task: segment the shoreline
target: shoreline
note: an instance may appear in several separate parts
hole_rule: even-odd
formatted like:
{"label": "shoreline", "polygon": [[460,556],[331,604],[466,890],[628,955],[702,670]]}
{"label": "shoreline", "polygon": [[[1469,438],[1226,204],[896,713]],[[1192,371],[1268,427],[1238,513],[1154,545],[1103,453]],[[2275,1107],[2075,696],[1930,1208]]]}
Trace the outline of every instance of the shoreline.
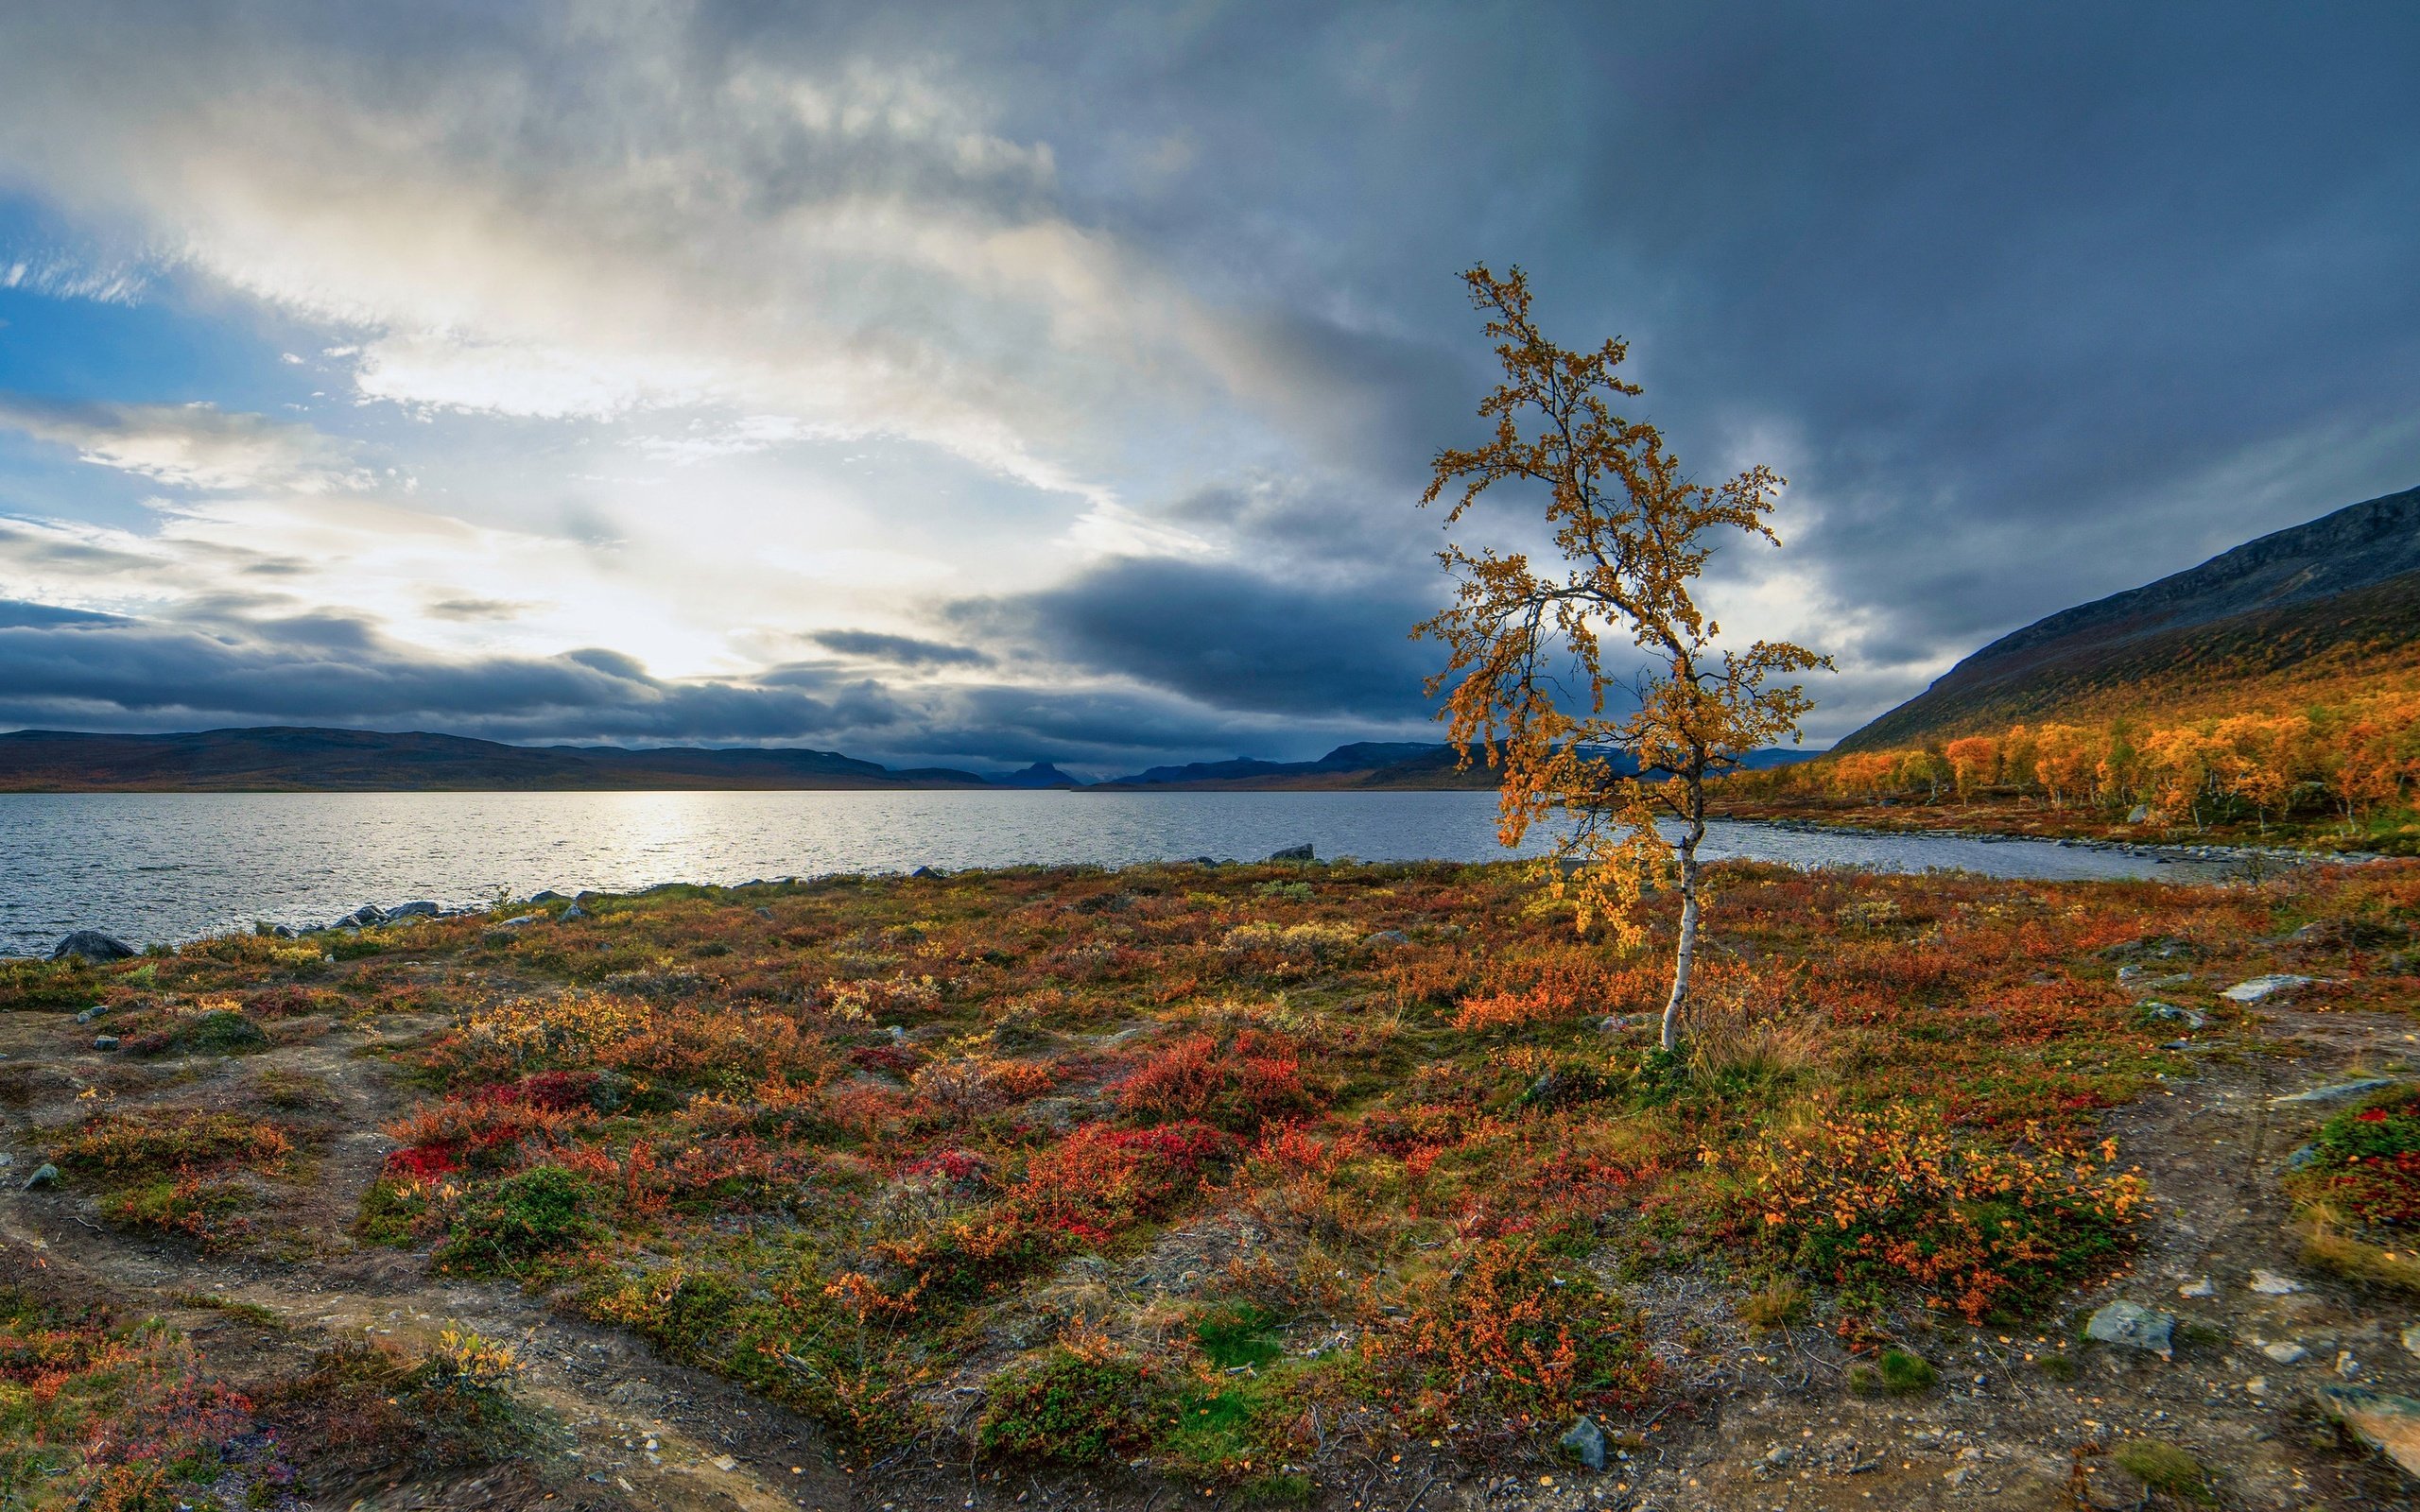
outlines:
{"label": "shoreline", "polygon": [[[1105,867],[1081,863],[1014,863],[944,869],[928,865],[752,878],[744,883],[672,879],[624,890],[580,887],[569,893],[548,887],[493,902],[446,902],[423,898],[387,907],[369,901],[326,923],[293,924],[282,920],[254,919],[250,932],[295,941],[330,936],[357,936],[363,931],[562,905],[583,909],[589,902],[638,899],[685,887],[735,893],[765,887],[795,886],[847,876],[898,880],[1029,868],[1107,873],[1154,868],[1364,865],[1363,858],[1342,853],[1329,858],[1281,852],[1259,861],[1205,855],[1144,859]],[[2273,861],[2281,865],[2367,864],[2391,858],[2368,853],[2320,854],[2282,848],[2171,845],[2079,837],[2050,837],[1972,830],[1894,829],[1795,818],[1715,817],[1711,822],[1826,836],[1826,834],[1861,835],[1891,841],[1962,840],[1993,845],[2031,845],[2115,853],[2165,865],[2221,865]],[[157,949],[174,950],[199,940],[248,933],[240,923],[163,940],[126,941],[136,954]],[[1508,855],[1471,862],[1437,857],[1367,863],[1375,865],[1493,866],[1525,859]],[[38,961],[52,958],[47,952],[0,955],[0,961]],[[1811,871],[1824,869],[1820,864],[1771,863]],[[2153,875],[2140,879],[2081,878],[2068,881],[2168,880]],[[70,935],[96,928],[76,925]]]}
{"label": "shoreline", "polygon": [[2031,844],[2127,855],[2166,863],[2223,863],[2256,858],[2292,864],[2333,864],[2364,865],[2396,858],[2377,851],[2325,851],[2294,847],[2169,843],[2082,836],[2053,836],[1962,828],[1897,827],[1814,819],[1713,815],[1708,822],[1761,826],[1791,833],[1817,834],[1840,833],[1895,838],[1939,837],[1990,844]]}

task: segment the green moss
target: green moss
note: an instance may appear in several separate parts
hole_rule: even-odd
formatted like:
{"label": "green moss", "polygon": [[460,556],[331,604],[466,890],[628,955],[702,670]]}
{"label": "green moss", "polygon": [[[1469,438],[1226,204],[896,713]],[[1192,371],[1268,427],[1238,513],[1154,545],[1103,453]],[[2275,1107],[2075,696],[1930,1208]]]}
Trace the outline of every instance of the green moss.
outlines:
{"label": "green moss", "polygon": [[2188,1452],[2170,1444],[2150,1440],[2131,1440],[2120,1444],[2111,1454],[2114,1462],[2154,1490],[2205,1503],[2213,1500],[2204,1469]]}
{"label": "green moss", "polygon": [[1090,1359],[1060,1348],[1038,1363],[1004,1374],[992,1383],[977,1430],[977,1442],[985,1452],[1075,1464],[1097,1464],[1143,1446],[1170,1417],[1168,1405],[1145,1366],[1124,1358]]}
{"label": "green moss", "polygon": [[607,1229],[593,1216],[601,1196],[589,1180],[558,1165],[538,1165],[504,1179],[487,1198],[467,1204],[435,1256],[439,1268],[467,1274],[510,1273],[604,1237]]}
{"label": "green moss", "polygon": [[1195,1342],[1213,1365],[1222,1369],[1263,1366],[1281,1357],[1284,1351],[1275,1332],[1280,1317],[1265,1309],[1247,1303],[1211,1310],[1197,1319],[1192,1330]]}
{"label": "green moss", "polygon": [[1887,1349],[1871,1365],[1860,1363],[1850,1366],[1848,1379],[1851,1389],[1860,1395],[1914,1395],[1929,1390],[1937,1383],[1937,1373],[1931,1365],[1920,1357],[1900,1349]]}

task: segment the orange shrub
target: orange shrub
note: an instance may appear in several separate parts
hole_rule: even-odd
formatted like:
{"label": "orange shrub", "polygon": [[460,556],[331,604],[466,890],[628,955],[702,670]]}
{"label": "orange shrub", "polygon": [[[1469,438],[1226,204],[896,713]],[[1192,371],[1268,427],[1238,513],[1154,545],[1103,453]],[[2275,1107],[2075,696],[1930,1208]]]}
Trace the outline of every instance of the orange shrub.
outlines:
{"label": "orange shrub", "polygon": [[1129,1114],[1166,1119],[1197,1119],[1238,1132],[1248,1132],[1272,1117],[1314,1113],[1320,1105],[1301,1074],[1299,1047],[1289,1039],[1273,1031],[1247,1028],[1223,1046],[1212,1034],[1184,1035],[1157,1052],[1119,1087],[1120,1107]]}

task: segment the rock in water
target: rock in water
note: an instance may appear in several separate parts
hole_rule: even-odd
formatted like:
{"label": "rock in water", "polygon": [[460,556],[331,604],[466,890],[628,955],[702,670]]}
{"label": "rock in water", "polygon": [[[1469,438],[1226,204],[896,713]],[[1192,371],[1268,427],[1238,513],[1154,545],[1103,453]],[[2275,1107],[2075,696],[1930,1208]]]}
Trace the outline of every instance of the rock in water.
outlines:
{"label": "rock in water", "polygon": [[2273,996],[2311,984],[2312,978],[2290,974],[2271,974],[2252,978],[2225,989],[2218,995],[2230,1001],[2242,1004],[2259,1003]]}
{"label": "rock in water", "polygon": [[56,961],[75,957],[95,964],[104,964],[132,957],[138,954],[134,947],[105,932],[86,929],[75,931],[60,940],[50,953],[49,959]]}
{"label": "rock in water", "polygon": [[1314,844],[1306,842],[1273,851],[1267,859],[1270,863],[1290,862],[1309,862],[1316,859]]}
{"label": "rock in water", "polygon": [[1578,1418],[1559,1440],[1559,1445],[1590,1469],[1601,1472],[1607,1466],[1607,1440],[1600,1427],[1592,1417]]}
{"label": "rock in water", "polygon": [[2092,1314],[2084,1330],[2086,1338],[2118,1347],[2135,1349],[2159,1354],[2163,1359],[2172,1359],[2173,1317],[2121,1299],[2105,1305]]}
{"label": "rock in water", "polygon": [[2347,1385],[2330,1384],[2318,1387],[2316,1394],[2320,1410],[2346,1429],[2355,1437],[2381,1452],[2408,1473],[2420,1478],[2420,1400]]}

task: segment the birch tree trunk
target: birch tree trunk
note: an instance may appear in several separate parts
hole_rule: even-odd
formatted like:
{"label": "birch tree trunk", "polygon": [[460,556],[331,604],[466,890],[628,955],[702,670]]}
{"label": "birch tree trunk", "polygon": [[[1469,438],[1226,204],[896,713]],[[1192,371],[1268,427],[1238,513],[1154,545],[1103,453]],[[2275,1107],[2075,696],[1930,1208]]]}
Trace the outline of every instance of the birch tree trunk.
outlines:
{"label": "birch tree trunk", "polygon": [[1696,851],[1704,833],[1703,819],[1693,819],[1677,847],[1680,858],[1679,878],[1682,904],[1672,985],[1662,1021],[1661,1047],[1668,1053],[1677,1047],[1681,1015],[1689,992],[1700,919],[1700,868]]}

